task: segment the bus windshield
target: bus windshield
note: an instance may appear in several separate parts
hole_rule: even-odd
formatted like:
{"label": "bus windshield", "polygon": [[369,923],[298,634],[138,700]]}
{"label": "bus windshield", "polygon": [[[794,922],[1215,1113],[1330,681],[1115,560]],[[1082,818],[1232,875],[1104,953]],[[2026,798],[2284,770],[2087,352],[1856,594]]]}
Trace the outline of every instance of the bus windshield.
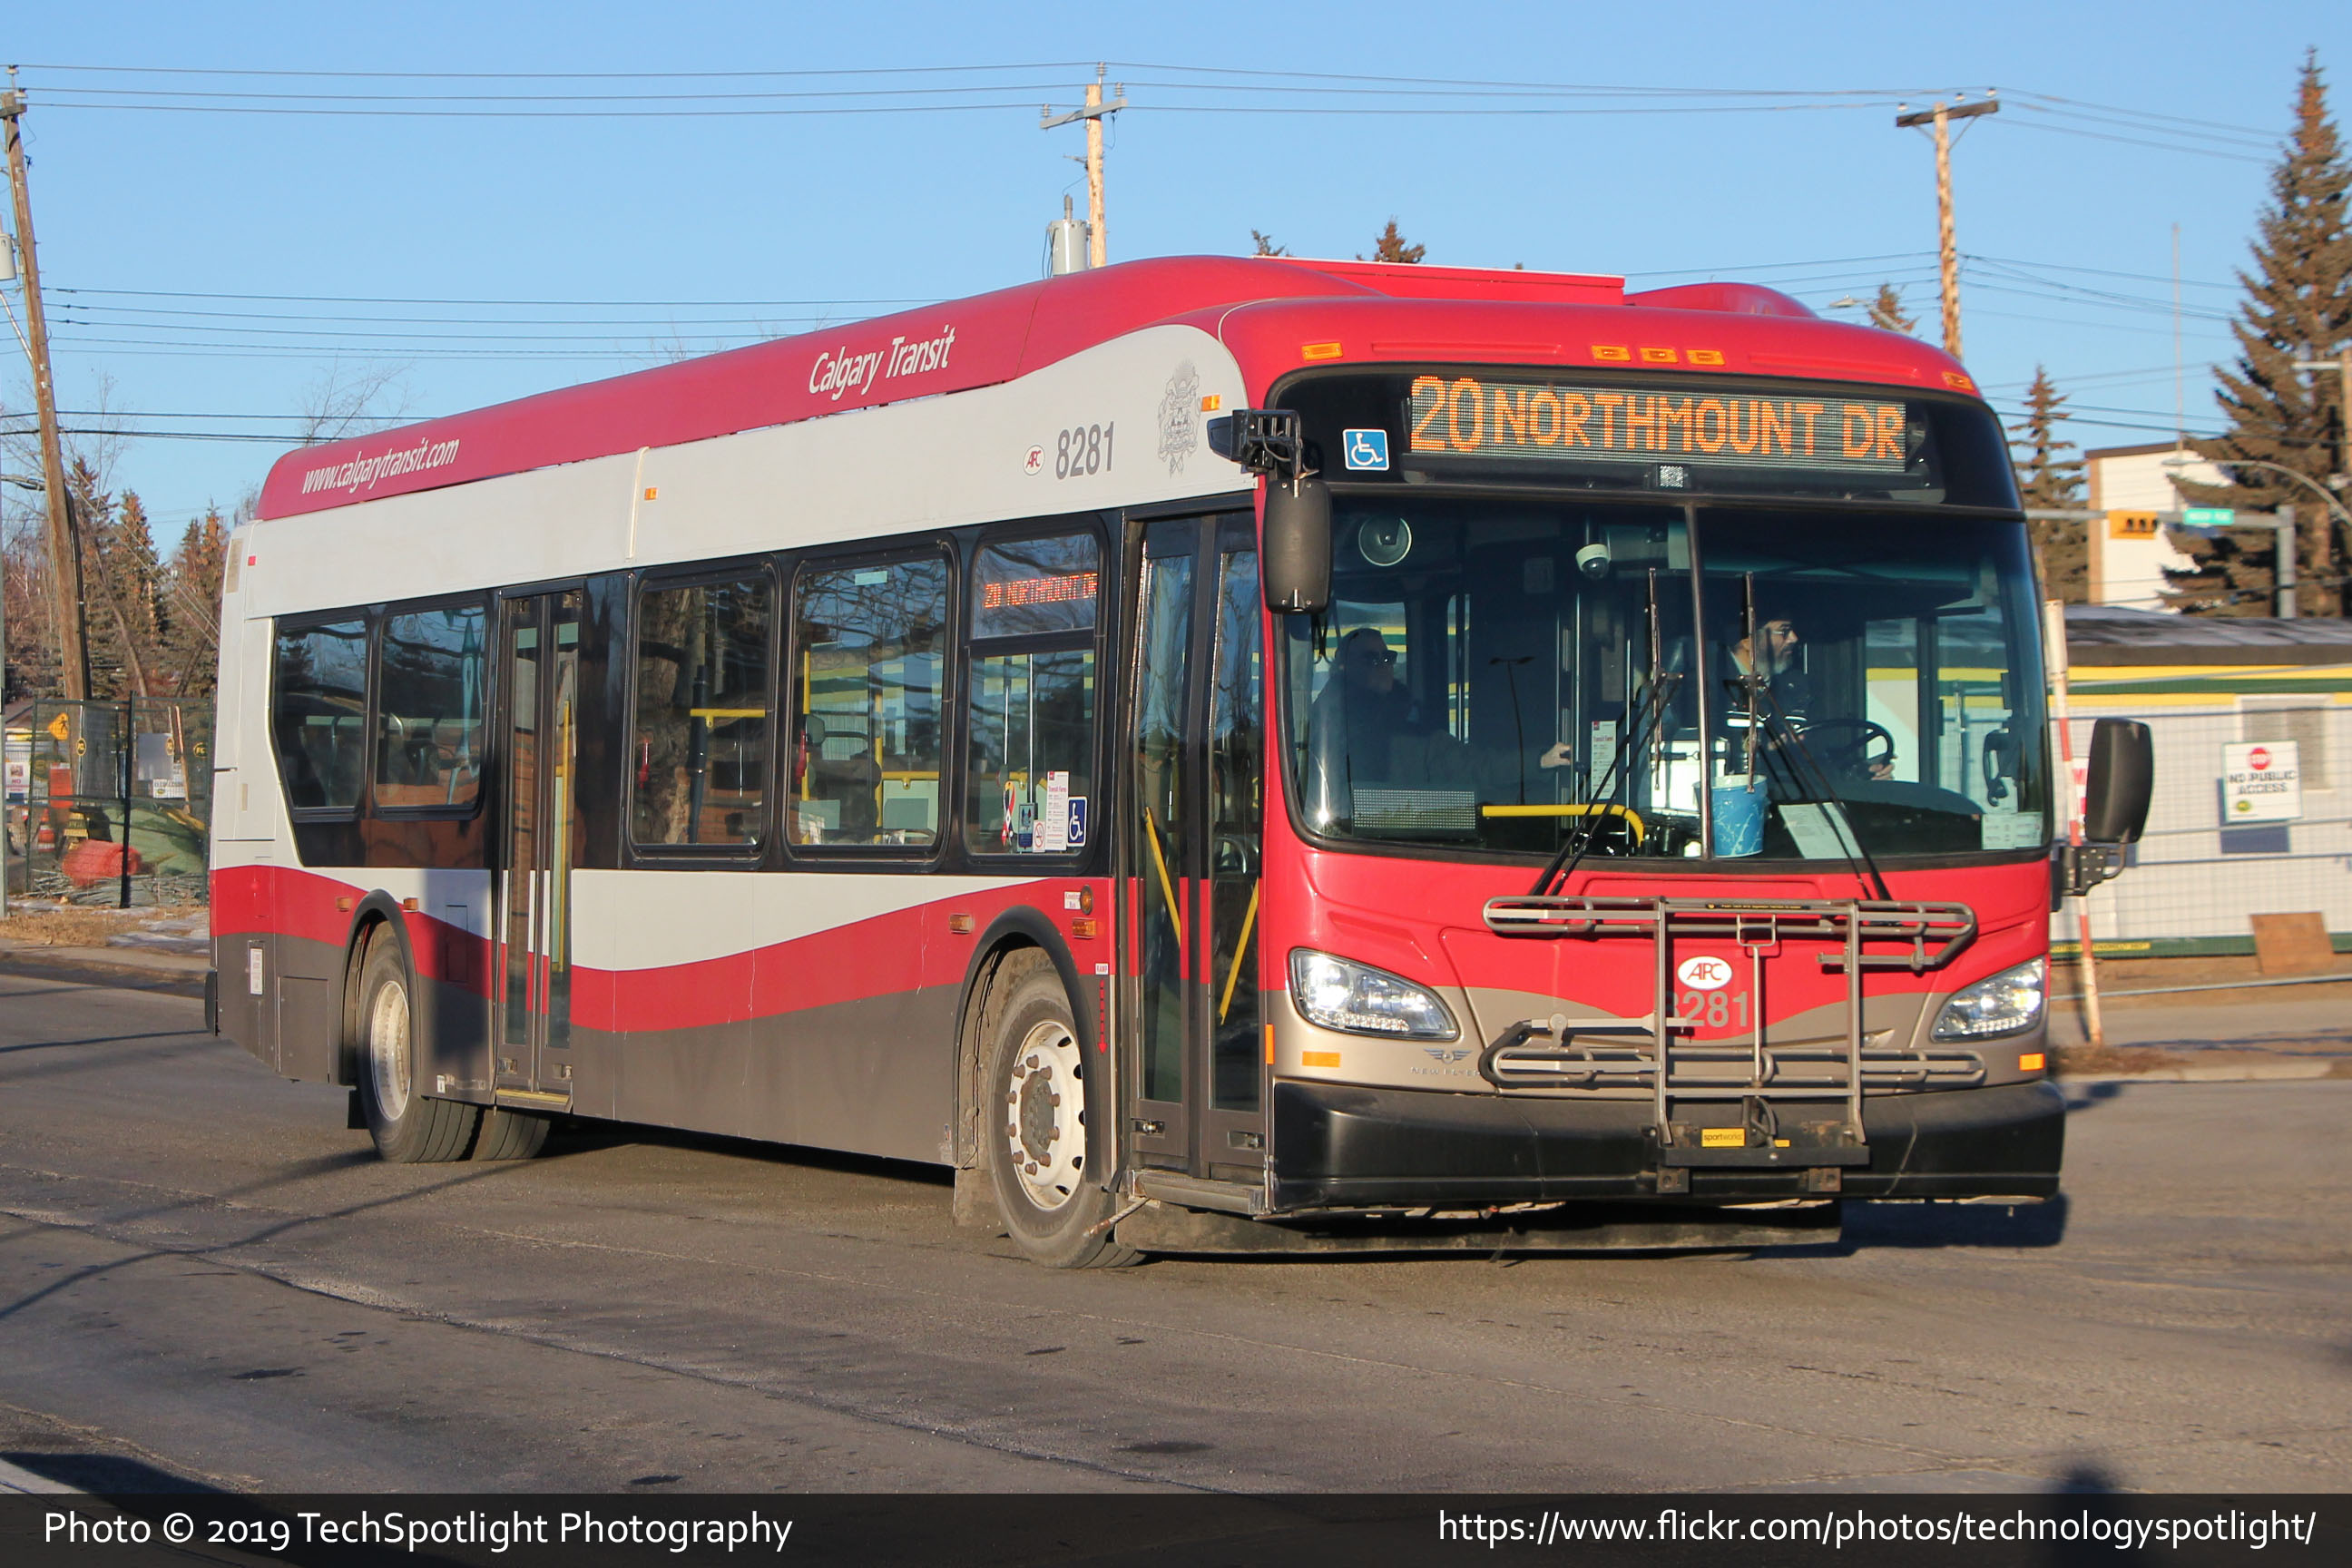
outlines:
{"label": "bus windshield", "polygon": [[1324,614],[1286,616],[1282,652],[1287,765],[1305,826],[1318,837],[1474,852],[1832,861],[2042,850],[2049,841],[2049,785],[2037,619],[2021,524],[1790,507],[1721,508],[1408,497],[1394,492],[1334,499],[1332,601]]}

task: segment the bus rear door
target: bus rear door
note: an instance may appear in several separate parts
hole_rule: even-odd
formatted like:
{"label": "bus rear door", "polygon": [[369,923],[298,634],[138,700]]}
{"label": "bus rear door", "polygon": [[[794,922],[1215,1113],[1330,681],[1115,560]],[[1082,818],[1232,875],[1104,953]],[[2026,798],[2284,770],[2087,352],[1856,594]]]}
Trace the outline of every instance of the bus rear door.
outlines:
{"label": "bus rear door", "polygon": [[509,597],[503,602],[500,682],[507,724],[495,953],[498,1021],[494,1083],[498,1102],[535,1110],[562,1110],[571,1102],[569,1047],[571,873],[573,857],[582,592],[574,588]]}

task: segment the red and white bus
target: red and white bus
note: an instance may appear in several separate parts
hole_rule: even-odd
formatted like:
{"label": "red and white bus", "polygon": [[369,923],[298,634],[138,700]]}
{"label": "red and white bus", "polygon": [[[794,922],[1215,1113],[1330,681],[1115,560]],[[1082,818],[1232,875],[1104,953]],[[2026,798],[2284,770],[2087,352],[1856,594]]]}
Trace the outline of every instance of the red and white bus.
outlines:
{"label": "red and white bus", "polygon": [[[998,1219],[1031,1257],[1069,1267],[1164,1249],[1589,1245],[1616,1235],[1696,1238],[1849,1198],[2041,1198],[2057,1190],[2063,1123],[2043,1037],[2053,876],[2112,873],[2112,847],[2056,851],[2033,570],[2001,430],[1958,363],[1911,338],[1825,321],[1770,290],[1721,283],[1627,294],[1617,278],[1268,259],[1134,262],[622,376],[285,457],[233,545],[224,605],[213,880],[216,1026],[288,1077],[351,1085],[353,1121],[400,1162],[528,1156],[560,1116],[695,1130],[952,1166],[961,1215]],[[2091,817],[2126,839],[2145,761],[2125,726],[2102,738]]]}

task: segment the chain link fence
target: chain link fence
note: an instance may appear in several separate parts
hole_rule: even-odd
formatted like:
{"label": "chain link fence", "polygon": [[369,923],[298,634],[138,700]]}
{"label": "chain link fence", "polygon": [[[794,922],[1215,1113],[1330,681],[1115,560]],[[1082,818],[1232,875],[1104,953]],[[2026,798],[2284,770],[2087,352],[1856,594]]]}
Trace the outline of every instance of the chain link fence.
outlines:
{"label": "chain link fence", "polygon": [[130,908],[204,903],[211,805],[213,706],[208,700],[139,700],[121,702],[37,700],[10,719],[6,738],[5,870],[11,892],[89,905]]}
{"label": "chain link fence", "polygon": [[[2136,711],[2153,731],[2157,781],[2147,828],[2121,877],[2088,896],[2094,941],[2104,953],[2112,942],[2151,942],[2163,951],[2252,952],[2252,914],[2316,911],[2330,931],[2352,939],[2352,755],[2347,755],[2344,714],[2328,693],[2293,697],[2241,699],[2235,706]],[[2294,743],[2301,774],[2303,816],[2297,820],[2231,826],[2224,819],[2224,748],[2230,745]],[[2078,932],[2072,903],[2053,922],[2053,939],[2072,944]],[[2072,721],[2074,755],[2086,757],[2094,719],[2086,715]]]}

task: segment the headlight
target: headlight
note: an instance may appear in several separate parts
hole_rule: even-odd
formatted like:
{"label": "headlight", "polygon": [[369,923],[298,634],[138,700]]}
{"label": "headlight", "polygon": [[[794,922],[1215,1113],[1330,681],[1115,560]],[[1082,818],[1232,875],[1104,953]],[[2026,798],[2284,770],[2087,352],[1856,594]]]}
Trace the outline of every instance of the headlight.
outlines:
{"label": "headlight", "polygon": [[1934,1027],[1933,1037],[1939,1041],[1968,1040],[2009,1035],[2030,1029],[2042,1020],[2045,995],[2045,960],[2036,959],[1961,989],[1946,1004]]}
{"label": "headlight", "polygon": [[1458,1027],[1441,1000],[1429,990],[1393,974],[1325,953],[1301,949],[1290,955],[1291,993],[1297,1007],[1309,1021],[1324,1028],[1357,1034],[1425,1039],[1456,1039]]}

